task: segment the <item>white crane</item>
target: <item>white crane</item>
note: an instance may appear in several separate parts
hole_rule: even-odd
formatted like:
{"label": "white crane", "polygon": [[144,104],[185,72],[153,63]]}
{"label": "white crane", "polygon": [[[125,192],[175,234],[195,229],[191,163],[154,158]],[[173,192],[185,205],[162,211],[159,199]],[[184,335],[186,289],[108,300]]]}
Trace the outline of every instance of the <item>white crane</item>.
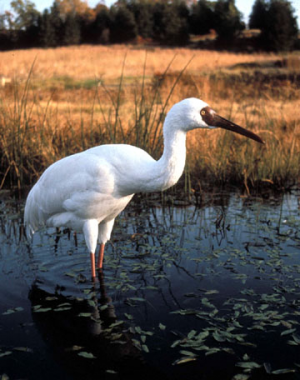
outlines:
{"label": "white crane", "polygon": [[221,117],[204,102],[195,98],[188,98],[174,105],[168,113],[163,126],[164,148],[163,154],[157,162],[150,155],[140,148],[129,145],[121,144],[101,145],[64,158],[52,164],[43,174],[31,190],[26,201],[24,220],[26,228],[27,237],[31,237],[42,226],[71,228],[76,231],[83,231],[87,247],[90,253],[92,278],[96,278],[95,252],[98,240],[100,246],[97,264],[98,269],[102,269],[105,244],[110,238],[116,216],[122,211],[137,192],[152,192],[166,190],[178,181],[184,170],[186,153],[186,132],[198,128],[215,128],[220,127],[241,134],[258,142],[263,143],[259,136]]}

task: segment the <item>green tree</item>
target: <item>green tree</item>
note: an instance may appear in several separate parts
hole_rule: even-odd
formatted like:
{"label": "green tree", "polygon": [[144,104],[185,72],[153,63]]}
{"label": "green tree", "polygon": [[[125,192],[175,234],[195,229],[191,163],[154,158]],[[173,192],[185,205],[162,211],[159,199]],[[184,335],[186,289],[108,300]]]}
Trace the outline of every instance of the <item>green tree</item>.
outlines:
{"label": "green tree", "polygon": [[64,29],[63,44],[66,45],[75,45],[80,43],[80,36],[81,38],[80,30],[80,26],[77,17],[78,16],[74,13],[72,12],[67,14],[66,19],[64,25]]}
{"label": "green tree", "polygon": [[0,15],[0,50],[7,50],[12,48],[11,32],[9,28],[10,14],[9,12],[6,12]]}
{"label": "green tree", "polygon": [[58,46],[62,45],[62,36],[64,31],[64,27],[62,19],[60,13],[59,9],[59,5],[56,0],[55,0],[53,4],[50,9],[50,20],[51,26],[53,29],[55,33],[55,39],[53,47],[54,46]]}
{"label": "green tree", "polygon": [[100,7],[102,8],[99,8],[94,21],[91,26],[92,34],[92,38],[94,42],[99,43],[105,44],[109,42],[110,36],[110,29],[112,21],[111,20],[111,16],[108,8],[104,6]]}
{"label": "green tree", "polygon": [[187,43],[189,38],[188,16],[188,12],[186,12],[186,4],[182,2],[172,4],[166,2],[164,3],[159,2],[154,5],[153,14],[153,19],[154,23],[153,30],[153,37],[158,41],[164,44],[171,45],[183,45]]}
{"label": "green tree", "polygon": [[152,37],[153,31],[153,6],[154,5],[149,2],[130,2],[127,4],[127,8],[134,14],[135,21],[137,26],[138,35],[144,38],[148,38]]}
{"label": "green tree", "polygon": [[262,45],[266,50],[277,51],[289,51],[293,49],[298,35],[298,31],[296,18],[294,15],[294,10],[291,5],[289,1],[285,0],[271,0],[268,7],[266,21],[262,27],[261,40]]}
{"label": "green tree", "polygon": [[6,29],[6,18],[5,14],[0,14],[0,31],[2,31]]}
{"label": "green tree", "polygon": [[114,6],[111,8],[112,22],[110,34],[111,34],[111,41],[115,43],[122,43],[130,41],[137,37],[137,27],[133,13],[126,7],[126,6],[122,5],[118,7]]}
{"label": "green tree", "polygon": [[14,20],[14,29],[17,30],[27,30],[38,23],[39,12],[35,9],[35,4],[29,0],[14,0],[11,2],[11,6],[16,16]]}
{"label": "green tree", "polygon": [[38,42],[38,26],[40,14],[36,9],[34,3],[29,0],[14,0],[11,2],[11,6],[15,15],[11,26],[12,30],[12,40],[17,46],[22,47],[30,47],[37,46]]}
{"label": "green tree", "polygon": [[215,5],[215,29],[218,35],[218,40],[219,46],[226,47],[233,45],[236,38],[245,27],[245,25],[242,21],[242,14],[238,10],[235,5],[235,0],[218,0]]}
{"label": "green tree", "polygon": [[214,4],[210,1],[204,0],[200,0],[192,6],[192,11],[190,19],[190,29],[192,34],[200,35],[207,34],[212,29],[214,29]]}
{"label": "green tree", "polygon": [[48,47],[53,47],[57,46],[56,31],[54,25],[53,25],[50,12],[47,10],[45,10],[40,18],[39,25],[39,37],[41,46]]}
{"label": "green tree", "polygon": [[264,26],[266,22],[267,14],[267,4],[265,0],[256,0],[254,4],[253,3],[252,11],[250,15],[249,23],[249,27],[252,29],[259,29],[261,30]]}

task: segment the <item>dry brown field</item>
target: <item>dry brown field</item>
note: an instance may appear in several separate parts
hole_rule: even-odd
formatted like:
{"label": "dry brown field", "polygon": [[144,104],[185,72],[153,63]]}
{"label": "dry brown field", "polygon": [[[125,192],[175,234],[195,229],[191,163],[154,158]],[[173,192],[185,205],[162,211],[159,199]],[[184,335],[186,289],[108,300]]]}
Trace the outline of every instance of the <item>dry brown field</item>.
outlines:
{"label": "dry brown field", "polygon": [[202,188],[205,183],[232,183],[242,185],[248,194],[252,188],[268,185],[285,188],[298,182],[300,170],[300,57],[294,54],[284,57],[272,54],[237,54],[226,52],[184,49],[143,48],[138,46],[81,46],[53,49],[38,49],[0,52],[0,117],[0,141],[2,153],[0,163],[0,185],[21,187],[34,181],[49,164],[64,156],[101,143],[125,142],[141,146],[157,158],[162,152],[161,129],[163,117],[173,103],[187,97],[198,97],[209,103],[218,113],[261,135],[267,143],[263,146],[223,131],[193,131],[188,138],[188,160],[184,179],[187,190]]}

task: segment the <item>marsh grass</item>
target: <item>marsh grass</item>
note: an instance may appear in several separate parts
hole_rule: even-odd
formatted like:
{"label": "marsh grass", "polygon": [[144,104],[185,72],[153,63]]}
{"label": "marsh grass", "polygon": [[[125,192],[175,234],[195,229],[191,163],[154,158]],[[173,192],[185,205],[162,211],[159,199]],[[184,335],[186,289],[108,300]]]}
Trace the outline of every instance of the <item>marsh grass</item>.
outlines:
{"label": "marsh grass", "polygon": [[[172,104],[186,97],[194,96],[204,99],[223,116],[259,134],[267,142],[264,146],[234,134],[220,130],[191,132],[188,137],[188,153],[186,169],[180,183],[175,189],[184,189],[185,194],[203,190],[206,186],[232,184],[242,186],[247,194],[251,193],[253,188],[274,187],[283,189],[299,182],[300,168],[299,91],[293,82],[283,81],[281,91],[276,86],[277,77],[264,82],[257,82],[251,73],[240,71],[233,73],[218,69],[210,73],[205,72],[195,73],[192,69],[196,58],[190,55],[179,71],[175,64],[178,58],[176,54],[164,65],[164,69],[156,72],[149,78],[149,52],[145,55],[141,70],[134,75],[127,76],[127,65],[131,63],[131,53],[124,54],[118,81],[113,82],[97,78],[93,80],[81,77],[76,79],[70,74],[43,81],[35,76],[37,61],[32,64],[25,81],[15,78],[11,84],[0,91],[0,138],[1,152],[0,159],[1,187],[16,189],[20,195],[25,187],[33,184],[47,166],[64,156],[78,152],[93,146],[108,143],[125,143],[139,146],[158,160],[163,148],[162,129],[164,117]],[[288,65],[295,71],[295,62]]]}

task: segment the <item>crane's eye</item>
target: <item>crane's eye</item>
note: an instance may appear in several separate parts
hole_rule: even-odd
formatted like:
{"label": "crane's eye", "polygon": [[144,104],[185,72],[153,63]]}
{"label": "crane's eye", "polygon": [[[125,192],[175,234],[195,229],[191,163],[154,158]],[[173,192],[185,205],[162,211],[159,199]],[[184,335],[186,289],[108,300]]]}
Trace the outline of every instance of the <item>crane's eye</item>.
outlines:
{"label": "crane's eye", "polygon": [[208,106],[207,106],[200,110],[200,114],[202,118],[205,123],[211,126],[213,125],[215,112]]}

